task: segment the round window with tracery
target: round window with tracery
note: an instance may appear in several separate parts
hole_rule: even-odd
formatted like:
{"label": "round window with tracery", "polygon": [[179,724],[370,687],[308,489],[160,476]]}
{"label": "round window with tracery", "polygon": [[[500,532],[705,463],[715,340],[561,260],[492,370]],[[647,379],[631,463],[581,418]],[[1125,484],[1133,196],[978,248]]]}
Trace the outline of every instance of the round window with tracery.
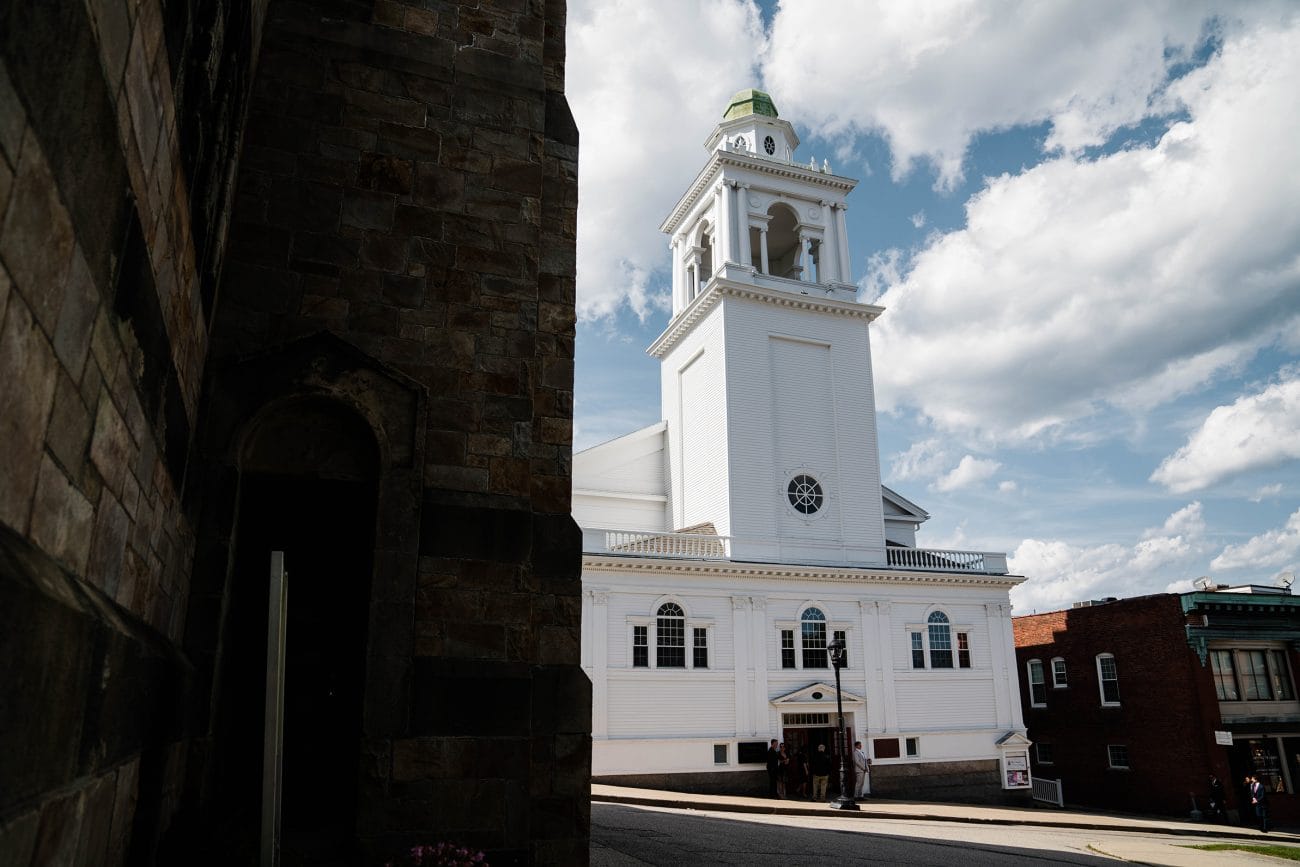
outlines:
{"label": "round window with tracery", "polygon": [[824,496],[820,483],[814,477],[804,474],[800,474],[792,478],[788,485],[787,492],[790,503],[799,512],[806,515],[810,515],[819,511],[822,507]]}

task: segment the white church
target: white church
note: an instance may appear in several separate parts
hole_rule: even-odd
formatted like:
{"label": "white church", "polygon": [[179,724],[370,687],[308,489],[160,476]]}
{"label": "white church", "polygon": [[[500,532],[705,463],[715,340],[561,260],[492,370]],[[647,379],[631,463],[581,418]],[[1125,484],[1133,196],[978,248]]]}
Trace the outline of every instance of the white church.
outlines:
{"label": "white church", "polygon": [[1006,554],[917,548],[915,535],[928,513],[881,483],[869,326],[885,309],[858,301],[849,266],[845,201],[857,182],[795,155],[799,139],[765,92],[739,92],[705,142],[709,159],[660,227],[671,239],[673,318],[647,351],[661,363],[662,421],[574,455],[573,510],[584,536],[582,663],[593,684],[593,781],[706,791],[765,792],[765,750],[773,737],[795,750],[837,749],[835,675],[826,646],[837,638],[849,646],[840,694],[850,741],[862,739],[873,762],[872,789],[876,794],[991,801],[1022,797],[1030,782],[1013,644],[1009,590],[1025,579],[1008,574]]}

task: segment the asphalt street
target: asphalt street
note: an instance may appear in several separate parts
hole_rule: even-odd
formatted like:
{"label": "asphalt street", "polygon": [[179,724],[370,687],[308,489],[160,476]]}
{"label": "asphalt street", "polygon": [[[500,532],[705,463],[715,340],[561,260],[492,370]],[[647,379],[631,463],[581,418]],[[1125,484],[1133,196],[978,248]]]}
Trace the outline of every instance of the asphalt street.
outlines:
{"label": "asphalt street", "polygon": [[[958,865],[962,867],[1026,864],[1113,865],[1126,860],[1142,863],[1228,864],[1237,865],[1282,863],[1273,859],[1241,853],[1199,852],[1185,847],[1215,840],[1184,836],[1032,826],[996,826],[934,821],[898,820],[835,816],[753,815],[601,803],[592,804],[591,867],[631,867],[635,865],[775,865],[846,864]],[[1141,851],[1178,853],[1175,861],[1142,858]]]}

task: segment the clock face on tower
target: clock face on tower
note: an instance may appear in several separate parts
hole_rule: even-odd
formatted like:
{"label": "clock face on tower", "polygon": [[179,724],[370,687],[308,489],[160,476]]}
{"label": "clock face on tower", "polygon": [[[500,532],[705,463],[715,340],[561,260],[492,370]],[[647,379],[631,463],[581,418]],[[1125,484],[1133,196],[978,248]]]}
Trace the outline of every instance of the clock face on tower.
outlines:
{"label": "clock face on tower", "polygon": [[769,155],[773,155],[775,151],[775,142],[772,136],[769,135],[764,138],[763,144],[765,152]]}

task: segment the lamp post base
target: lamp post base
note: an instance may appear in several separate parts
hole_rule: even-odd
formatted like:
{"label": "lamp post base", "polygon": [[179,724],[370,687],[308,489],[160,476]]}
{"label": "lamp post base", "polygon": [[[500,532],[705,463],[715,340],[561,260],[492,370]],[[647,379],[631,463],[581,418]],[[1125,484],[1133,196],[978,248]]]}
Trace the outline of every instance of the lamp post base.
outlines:
{"label": "lamp post base", "polygon": [[832,809],[856,811],[860,810],[860,806],[855,802],[853,798],[845,796],[841,796],[827,804]]}

